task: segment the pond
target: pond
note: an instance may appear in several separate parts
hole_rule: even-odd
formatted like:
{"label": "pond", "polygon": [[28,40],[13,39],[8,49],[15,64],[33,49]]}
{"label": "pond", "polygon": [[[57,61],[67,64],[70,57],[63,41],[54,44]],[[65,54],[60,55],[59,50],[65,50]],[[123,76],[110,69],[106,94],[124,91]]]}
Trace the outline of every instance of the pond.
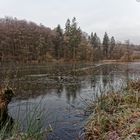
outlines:
{"label": "pond", "polygon": [[136,79],[140,78],[140,63],[130,63],[126,64],[104,64],[84,65],[84,64],[76,66],[70,65],[44,65],[16,66],[12,65],[7,67],[2,65],[0,74],[1,76],[1,84],[8,84],[14,88],[16,96],[8,106],[9,111],[9,115],[13,118],[14,121],[18,121],[20,123],[22,131],[26,131],[29,126],[33,120],[39,121],[39,125],[40,125],[45,129],[52,129],[47,138],[50,140],[65,140],[82,139],[83,127],[89,114],[85,110],[91,101],[95,100],[100,94],[112,89],[117,90],[121,89],[126,84],[127,80],[132,79]]}

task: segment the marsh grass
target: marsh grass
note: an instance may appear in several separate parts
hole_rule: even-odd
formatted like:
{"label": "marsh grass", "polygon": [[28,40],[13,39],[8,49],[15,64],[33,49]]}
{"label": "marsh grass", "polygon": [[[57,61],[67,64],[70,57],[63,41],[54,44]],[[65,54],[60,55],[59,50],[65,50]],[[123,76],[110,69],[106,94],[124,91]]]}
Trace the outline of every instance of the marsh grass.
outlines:
{"label": "marsh grass", "polygon": [[35,121],[33,122],[32,120],[32,126],[35,126],[33,127],[30,126],[26,132],[22,132],[20,129],[20,126],[17,121],[16,124],[14,124],[13,128],[9,131],[6,130],[9,129],[9,124],[7,123],[9,123],[8,121],[4,127],[3,125],[3,127],[0,131],[0,140],[39,140],[37,139],[42,140],[43,138],[43,132],[41,131],[39,123]]}
{"label": "marsh grass", "polygon": [[[35,105],[32,107],[29,106],[31,105],[26,105],[27,107],[26,106],[25,117],[24,115],[25,119],[22,121],[24,121],[26,128],[24,131],[23,128],[22,128],[20,120],[13,120],[13,122],[11,125],[10,119],[13,119],[9,117],[10,118],[3,126],[1,130],[0,128],[0,140],[41,140],[46,139],[46,138],[49,132],[50,134],[50,129],[48,128],[45,129],[43,125],[43,120],[42,122],[43,114],[43,110],[40,109],[41,104],[41,100],[37,105]],[[22,108],[18,107],[20,108],[17,113],[18,116],[22,110],[19,110]]]}
{"label": "marsh grass", "polygon": [[118,92],[114,92],[112,91],[107,93],[99,97],[97,102],[96,100],[93,104],[91,104],[89,109],[92,114],[91,115],[86,125],[86,139],[89,140],[127,140],[140,139],[140,96],[139,87],[140,81],[130,81],[126,89],[122,90]]}
{"label": "marsh grass", "polygon": [[[43,115],[43,110],[40,109],[41,103],[42,100],[40,100],[38,104],[30,106],[27,101],[26,108],[24,111],[25,117],[24,122],[27,123],[26,126],[26,131],[22,131],[21,121],[20,123],[19,118],[21,110],[22,111],[19,105],[19,108],[17,112],[15,112],[18,116],[16,120],[15,120],[9,115],[8,110],[7,110],[2,118],[0,118],[0,140],[42,140],[44,136],[45,133],[47,133],[46,130],[43,129],[42,117]],[[8,81],[7,84],[5,85],[8,85]]]}

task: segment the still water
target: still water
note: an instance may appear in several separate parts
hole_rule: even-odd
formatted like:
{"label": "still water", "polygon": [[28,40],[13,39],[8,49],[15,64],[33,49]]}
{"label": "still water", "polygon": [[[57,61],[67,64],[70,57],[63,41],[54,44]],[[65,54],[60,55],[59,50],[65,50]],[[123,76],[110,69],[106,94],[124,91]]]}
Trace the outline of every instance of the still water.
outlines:
{"label": "still water", "polygon": [[[31,127],[33,120],[41,126],[43,130],[49,130],[53,131],[46,136],[49,140],[69,140],[82,139],[84,131],[83,127],[87,119],[89,114],[85,111],[86,107],[90,104],[90,102],[95,100],[100,94],[112,89],[115,90],[119,90],[125,85],[127,80],[132,79],[136,79],[140,78],[140,63],[130,63],[128,64],[99,64],[87,66],[88,65],[71,66],[73,65],[56,65],[48,66],[44,65],[34,66],[15,66],[13,65],[9,67],[3,66],[2,65],[0,74],[1,78],[1,84],[8,84],[12,86],[15,90],[16,96],[9,105],[9,115],[16,121],[20,123],[22,131],[25,131]],[[74,68],[74,72],[70,72],[73,70]]]}

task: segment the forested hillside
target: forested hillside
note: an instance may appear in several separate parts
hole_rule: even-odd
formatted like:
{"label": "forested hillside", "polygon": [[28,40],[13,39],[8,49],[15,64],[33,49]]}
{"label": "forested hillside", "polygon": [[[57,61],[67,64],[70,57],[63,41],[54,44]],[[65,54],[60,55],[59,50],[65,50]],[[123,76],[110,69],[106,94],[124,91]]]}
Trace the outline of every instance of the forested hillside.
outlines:
{"label": "forested hillside", "polygon": [[[96,33],[92,33],[89,35],[81,30],[81,28],[77,26],[76,18],[71,19],[73,21],[67,20],[65,26],[63,30],[59,24],[55,29],[51,29],[42,25],[38,25],[32,22],[29,22],[25,20],[20,20],[13,18],[6,17],[0,19],[0,62],[3,63],[11,62],[18,63],[39,63],[54,62],[58,61],[63,62],[69,62],[78,61],[89,62],[98,61],[104,59],[119,59],[123,56],[129,53],[127,49],[128,44],[132,48],[128,43],[124,44],[118,43],[117,44],[114,37],[109,37],[107,33],[105,33],[104,38],[100,39]],[[139,50],[139,48],[135,47]]]}

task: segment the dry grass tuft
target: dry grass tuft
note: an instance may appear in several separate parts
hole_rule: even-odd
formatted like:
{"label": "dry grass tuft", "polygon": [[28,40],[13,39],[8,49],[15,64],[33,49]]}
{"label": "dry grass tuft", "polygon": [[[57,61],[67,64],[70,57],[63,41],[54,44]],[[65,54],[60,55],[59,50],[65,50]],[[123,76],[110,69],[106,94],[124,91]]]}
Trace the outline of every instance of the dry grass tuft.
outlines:
{"label": "dry grass tuft", "polygon": [[98,102],[94,103],[90,109],[93,113],[90,117],[90,118],[86,126],[86,139],[89,140],[131,140],[140,138],[140,95],[140,89],[139,91],[140,85],[140,81],[131,81],[129,84],[128,88],[122,92],[118,93],[114,93],[114,92],[106,94],[99,98]]}

